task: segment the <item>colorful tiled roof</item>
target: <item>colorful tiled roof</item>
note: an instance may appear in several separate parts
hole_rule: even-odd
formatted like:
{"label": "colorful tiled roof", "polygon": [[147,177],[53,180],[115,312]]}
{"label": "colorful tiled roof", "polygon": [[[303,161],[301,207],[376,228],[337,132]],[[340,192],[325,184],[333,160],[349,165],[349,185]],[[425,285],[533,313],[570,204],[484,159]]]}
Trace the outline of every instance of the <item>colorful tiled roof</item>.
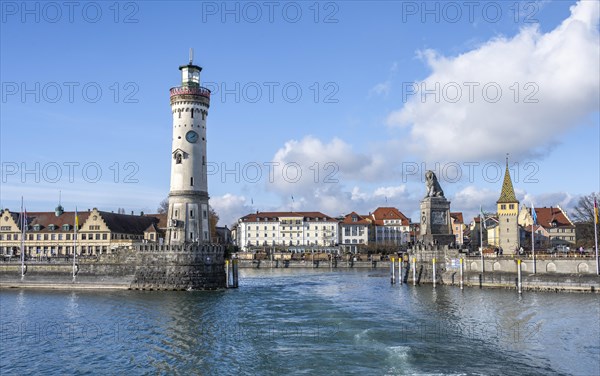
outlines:
{"label": "colorful tiled roof", "polygon": [[502,189],[500,197],[496,203],[518,203],[518,200],[516,199],[508,165],[507,161],[506,167]]}

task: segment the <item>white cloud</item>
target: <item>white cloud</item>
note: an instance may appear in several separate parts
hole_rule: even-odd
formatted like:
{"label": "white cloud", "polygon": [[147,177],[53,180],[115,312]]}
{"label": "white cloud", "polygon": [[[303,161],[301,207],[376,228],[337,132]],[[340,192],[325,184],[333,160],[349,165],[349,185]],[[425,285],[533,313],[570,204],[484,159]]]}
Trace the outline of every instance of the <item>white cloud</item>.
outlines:
{"label": "white cloud", "polygon": [[375,96],[381,96],[387,98],[391,91],[392,87],[392,83],[391,79],[396,75],[398,68],[398,62],[393,62],[389,70],[388,78],[385,82],[378,83],[370,89],[368,94],[368,98]]}
{"label": "white cloud", "polygon": [[382,83],[377,84],[369,90],[369,97],[375,96],[374,95],[387,97],[389,95],[391,88],[391,80],[390,82],[389,80]]}
{"label": "white cloud", "polygon": [[210,199],[210,204],[211,206],[219,216],[219,226],[223,226],[227,225],[229,227],[241,217],[254,211],[251,205],[244,196],[239,196],[228,193],[221,196],[212,196]]}
{"label": "white cloud", "polygon": [[[422,55],[433,72],[419,84],[430,90],[439,85],[441,94],[437,104],[433,94],[422,98],[420,94],[408,96],[404,107],[388,115],[387,125],[409,127],[414,152],[429,160],[498,158],[508,151],[517,156],[529,156],[544,153],[559,140],[563,132],[577,125],[578,121],[599,110],[600,92],[600,60],[598,23],[600,2],[582,1],[571,7],[571,16],[549,33],[541,33],[538,27],[525,27],[513,38],[498,37],[489,41],[478,48],[455,57],[442,56],[432,51],[423,51]],[[495,96],[494,87],[502,89],[502,95],[496,103],[490,103]],[[469,96],[469,82],[477,83],[471,102]],[[459,88],[462,95],[454,104],[455,88]],[[485,98],[481,90],[487,83],[489,90]],[[538,103],[523,103],[535,99]],[[517,90],[520,98],[515,100]],[[444,84],[447,90],[444,96]]]}
{"label": "white cloud", "polygon": [[312,136],[307,136],[300,141],[294,140],[287,141],[275,154],[271,163],[274,163],[273,180],[267,183],[267,189],[278,192],[293,195],[309,190],[321,189],[343,183],[347,180],[357,180],[363,182],[375,181],[389,178],[389,162],[380,154],[375,153],[369,155],[357,152],[348,144],[339,138],[335,138],[326,144],[319,139]]}
{"label": "white cloud", "polygon": [[536,207],[554,207],[559,206],[565,210],[570,211],[577,203],[579,196],[574,196],[567,192],[558,192],[537,194],[533,194],[518,190],[516,190],[516,194],[522,205],[525,205],[529,207],[533,204]]}
{"label": "white cloud", "polygon": [[451,211],[459,211],[463,212],[463,216],[465,223],[470,223],[475,216],[479,215],[481,207],[485,213],[492,212],[496,212],[496,202],[500,195],[499,190],[492,190],[484,188],[480,188],[470,185],[455,193],[451,200]]}

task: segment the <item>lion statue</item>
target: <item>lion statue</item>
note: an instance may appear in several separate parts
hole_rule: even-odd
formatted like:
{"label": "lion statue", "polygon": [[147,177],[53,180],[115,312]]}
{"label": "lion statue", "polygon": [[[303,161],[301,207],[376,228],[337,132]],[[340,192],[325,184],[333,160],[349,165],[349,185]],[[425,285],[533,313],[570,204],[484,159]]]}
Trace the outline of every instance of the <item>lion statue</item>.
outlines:
{"label": "lion statue", "polygon": [[434,172],[429,170],[425,173],[426,185],[427,193],[425,197],[444,197],[443,191]]}

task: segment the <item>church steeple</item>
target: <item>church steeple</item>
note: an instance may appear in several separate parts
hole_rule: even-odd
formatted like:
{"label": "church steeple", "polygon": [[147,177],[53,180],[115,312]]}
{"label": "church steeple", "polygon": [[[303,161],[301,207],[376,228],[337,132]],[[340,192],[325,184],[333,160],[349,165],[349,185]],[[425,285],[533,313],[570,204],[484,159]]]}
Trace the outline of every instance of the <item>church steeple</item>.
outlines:
{"label": "church steeple", "polygon": [[508,163],[508,155],[506,158],[506,165],[504,179],[501,192],[500,197],[496,203],[518,203],[518,200],[516,198],[511,178]]}

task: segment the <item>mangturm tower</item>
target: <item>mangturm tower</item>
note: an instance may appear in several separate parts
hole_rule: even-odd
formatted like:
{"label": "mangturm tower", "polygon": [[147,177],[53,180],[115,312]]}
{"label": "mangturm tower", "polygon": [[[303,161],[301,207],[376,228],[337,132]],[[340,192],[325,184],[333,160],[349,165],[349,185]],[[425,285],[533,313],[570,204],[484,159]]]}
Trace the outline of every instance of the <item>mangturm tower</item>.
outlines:
{"label": "mangturm tower", "polygon": [[507,158],[504,179],[500,196],[497,202],[497,209],[499,224],[499,245],[504,254],[513,254],[519,249],[519,238],[518,215],[519,202],[516,198],[512,182],[508,165],[508,156]]}
{"label": "mangturm tower", "polygon": [[193,52],[191,49],[189,63],[179,67],[181,74],[181,85],[170,89],[170,100],[173,122],[173,134],[171,160],[171,172],[168,215],[167,243],[172,244],[206,243],[210,242],[210,235],[208,213],[207,167],[206,162],[207,149],[206,136],[206,120],[210,103],[210,90],[200,86],[200,77],[201,67],[193,64]]}

